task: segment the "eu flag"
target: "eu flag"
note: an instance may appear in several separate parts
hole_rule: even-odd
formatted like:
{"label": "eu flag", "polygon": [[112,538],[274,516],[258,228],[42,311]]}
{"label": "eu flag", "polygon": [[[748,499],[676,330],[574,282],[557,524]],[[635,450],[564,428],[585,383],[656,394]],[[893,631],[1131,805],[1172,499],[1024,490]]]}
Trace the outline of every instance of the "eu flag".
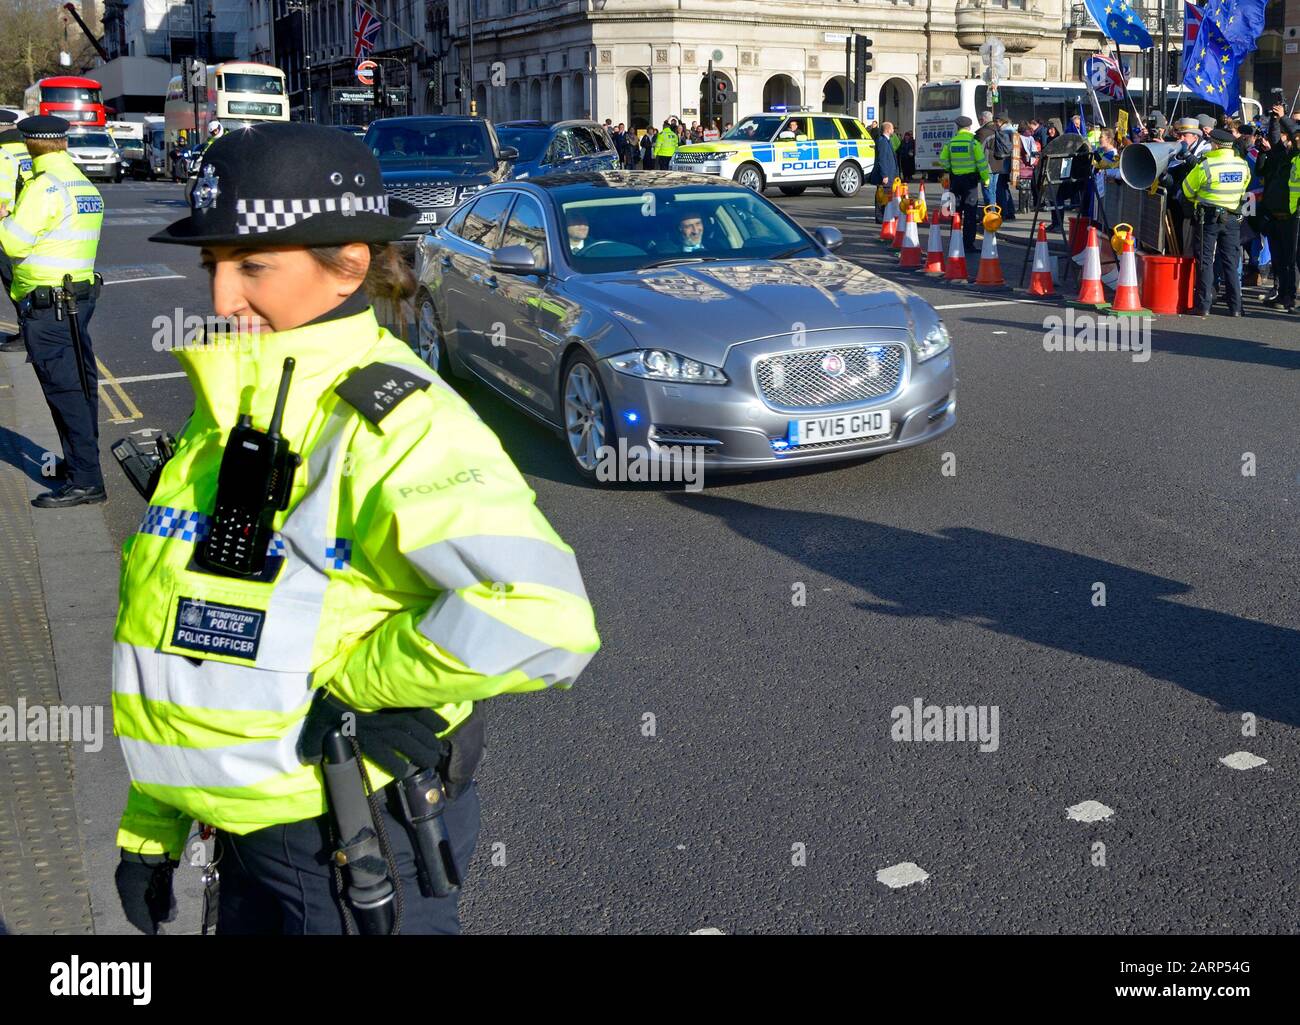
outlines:
{"label": "eu flag", "polygon": [[1125,0],[1084,0],[1088,12],[1103,34],[1112,39],[1118,44],[1128,44],[1143,49],[1150,49],[1154,44],[1151,35],[1137,11]]}
{"label": "eu flag", "polygon": [[1206,16],[1214,21],[1238,58],[1243,57],[1257,49],[1258,41],[1264,30],[1266,0],[1207,0],[1204,7]]}
{"label": "eu flag", "polygon": [[1187,59],[1182,84],[1201,98],[1223,107],[1227,114],[1236,113],[1240,106],[1239,71],[1241,61],[1220,29],[1208,14],[1201,22],[1192,50]]}

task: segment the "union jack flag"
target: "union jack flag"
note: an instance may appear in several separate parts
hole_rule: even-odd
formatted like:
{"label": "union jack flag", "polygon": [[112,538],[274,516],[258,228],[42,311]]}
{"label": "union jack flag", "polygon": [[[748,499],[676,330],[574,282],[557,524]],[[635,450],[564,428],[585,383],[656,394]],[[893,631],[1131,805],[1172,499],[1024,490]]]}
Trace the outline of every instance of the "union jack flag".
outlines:
{"label": "union jack flag", "polygon": [[1084,69],[1085,79],[1098,95],[1121,100],[1125,98],[1125,74],[1115,56],[1099,53],[1087,59]]}
{"label": "union jack flag", "polygon": [[1185,16],[1183,44],[1182,69],[1185,77],[1188,59],[1195,49],[1195,44],[1204,14],[1204,10],[1184,0]]}
{"label": "union jack flag", "polygon": [[359,3],[355,4],[354,39],[354,57],[359,60],[368,56],[374,49],[378,35],[382,27],[382,23],[379,17]]}

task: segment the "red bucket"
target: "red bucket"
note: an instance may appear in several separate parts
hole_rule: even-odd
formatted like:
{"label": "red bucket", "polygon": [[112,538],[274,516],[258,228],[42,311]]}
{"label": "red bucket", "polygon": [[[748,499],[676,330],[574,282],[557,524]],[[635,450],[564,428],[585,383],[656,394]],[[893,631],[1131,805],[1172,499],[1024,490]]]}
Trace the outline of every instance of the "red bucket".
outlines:
{"label": "red bucket", "polygon": [[1155,313],[1172,315],[1190,312],[1194,309],[1196,276],[1194,257],[1148,256],[1143,258],[1141,295],[1146,306]]}
{"label": "red bucket", "polygon": [[1071,256],[1078,255],[1086,248],[1087,242],[1088,228],[1092,223],[1089,218],[1078,215],[1069,215],[1069,230],[1068,237]]}

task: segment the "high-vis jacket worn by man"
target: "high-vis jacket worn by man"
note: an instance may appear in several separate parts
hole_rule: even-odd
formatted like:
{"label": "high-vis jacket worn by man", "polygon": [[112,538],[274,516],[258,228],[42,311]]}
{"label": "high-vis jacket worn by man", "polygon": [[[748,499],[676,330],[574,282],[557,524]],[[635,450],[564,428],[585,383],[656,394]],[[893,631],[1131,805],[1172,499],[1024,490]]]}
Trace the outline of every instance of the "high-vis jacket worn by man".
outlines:
{"label": "high-vis jacket worn by man", "polygon": [[[18,310],[21,329],[19,344],[25,347],[58,431],[65,463],[65,480],[61,486],[36,498],[32,504],[45,509],[106,501],[98,447],[98,384],[90,328],[98,292],[93,273],[104,208],[103,199],[66,152],[67,121],[49,115],[23,119],[19,128],[32,147],[35,176],[22,189],[13,213],[0,223],[0,249],[5,253],[4,277],[10,281],[9,292]],[[70,279],[77,306],[81,353],[78,359],[61,293],[66,277]]]}

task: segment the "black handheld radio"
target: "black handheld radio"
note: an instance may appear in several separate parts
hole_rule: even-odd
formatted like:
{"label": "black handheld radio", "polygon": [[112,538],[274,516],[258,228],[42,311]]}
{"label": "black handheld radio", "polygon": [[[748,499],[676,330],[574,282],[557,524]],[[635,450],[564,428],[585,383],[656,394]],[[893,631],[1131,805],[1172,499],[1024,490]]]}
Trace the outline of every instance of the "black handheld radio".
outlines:
{"label": "black handheld radio", "polygon": [[202,568],[218,574],[247,578],[259,576],[264,570],[275,513],[288,507],[294,472],[301,461],[280,433],[287,396],[295,361],[289,357],[284,360],[282,376],[270,425],[266,433],[254,429],[250,415],[244,413],[230,433],[220,467],[213,520],[208,537],[196,546],[195,560]]}

